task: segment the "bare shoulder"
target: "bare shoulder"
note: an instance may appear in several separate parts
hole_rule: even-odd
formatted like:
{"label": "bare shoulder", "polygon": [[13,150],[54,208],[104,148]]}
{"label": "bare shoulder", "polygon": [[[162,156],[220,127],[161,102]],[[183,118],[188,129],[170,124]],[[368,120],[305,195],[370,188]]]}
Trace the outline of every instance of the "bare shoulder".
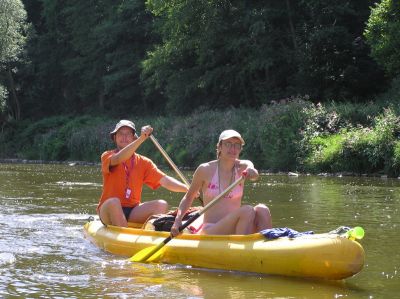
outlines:
{"label": "bare shoulder", "polygon": [[202,177],[202,178],[206,178],[210,176],[215,172],[217,165],[217,160],[213,160],[215,161],[211,161],[204,163],[200,164],[196,170],[195,174],[196,174]]}

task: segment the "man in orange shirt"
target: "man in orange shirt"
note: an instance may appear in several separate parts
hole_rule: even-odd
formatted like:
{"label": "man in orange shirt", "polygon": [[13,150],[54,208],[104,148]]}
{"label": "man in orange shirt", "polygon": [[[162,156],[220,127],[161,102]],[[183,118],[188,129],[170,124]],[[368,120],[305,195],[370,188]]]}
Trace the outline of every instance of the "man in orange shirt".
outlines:
{"label": "man in orange shirt", "polygon": [[174,192],[187,192],[188,188],[184,184],[162,172],[150,159],[136,153],[136,151],[143,142],[149,137],[153,130],[151,126],[145,126],[141,128],[141,135],[137,137],[134,123],[128,120],[121,120],[110,134],[117,147],[115,150],[110,150],[103,153],[101,157],[103,181],[103,191],[97,208],[97,212],[103,224],[127,227],[128,222],[144,223],[147,218],[153,214],[166,213],[168,209],[167,201],[159,199],[141,203],[141,196],[143,184],[148,185],[151,189],[156,189],[160,186]]}

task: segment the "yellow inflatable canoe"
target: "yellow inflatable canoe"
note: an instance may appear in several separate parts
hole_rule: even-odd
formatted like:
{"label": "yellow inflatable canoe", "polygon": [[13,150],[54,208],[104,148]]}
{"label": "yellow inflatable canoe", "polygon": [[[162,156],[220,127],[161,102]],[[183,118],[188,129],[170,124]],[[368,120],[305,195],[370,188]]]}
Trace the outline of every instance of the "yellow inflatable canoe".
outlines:
{"label": "yellow inflatable canoe", "polygon": [[[303,277],[338,280],[353,276],[361,270],[364,264],[364,250],[358,242],[332,233],[307,235],[295,238],[282,237],[274,240],[268,240],[260,233],[248,235],[200,235],[182,234],[174,239],[165,246],[165,252],[160,262],[171,264],[182,264],[206,268],[241,271],[277,275]],[[135,228],[134,223],[127,228],[111,226],[104,227],[100,221],[90,221],[84,225],[85,236],[100,248],[110,253],[129,257],[143,249],[160,243],[170,234],[167,232],[160,232]]]}

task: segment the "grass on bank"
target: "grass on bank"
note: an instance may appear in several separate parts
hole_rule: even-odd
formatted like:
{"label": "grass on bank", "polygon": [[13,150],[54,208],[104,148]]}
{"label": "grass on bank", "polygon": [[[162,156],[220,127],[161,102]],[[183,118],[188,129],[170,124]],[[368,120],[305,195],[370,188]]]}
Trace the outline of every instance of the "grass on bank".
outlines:
{"label": "grass on bank", "polygon": [[[218,137],[222,130],[230,128],[238,130],[247,141],[241,156],[252,160],[258,169],[273,171],[329,172],[380,173],[396,176],[400,173],[400,149],[399,106],[383,102],[366,104],[344,103],[315,104],[301,98],[291,98],[278,103],[263,106],[260,110],[242,109],[228,109],[224,111],[201,111],[185,117],[166,117],[156,116],[152,117],[134,116],[127,117],[135,122],[137,128],[150,123],[155,129],[154,134],[178,166],[196,167],[201,163],[215,158],[215,148]],[[39,160],[65,160],[98,162],[102,152],[113,147],[109,134],[118,120],[103,117],[85,116],[76,117],[68,116],[55,116],[35,122],[26,121],[8,124],[0,136],[0,158],[13,158]],[[158,163],[167,165],[150,140],[140,148],[139,152],[150,157]]]}
{"label": "grass on bank", "polygon": [[399,117],[390,109],[388,109],[373,119],[373,125],[370,127],[359,127],[343,130],[337,133],[323,136],[319,136],[311,139],[310,144],[311,149],[305,163],[305,169],[313,171],[340,172],[344,171],[359,174],[384,173],[393,176],[399,176],[399,153],[398,147],[400,132],[400,124]]}

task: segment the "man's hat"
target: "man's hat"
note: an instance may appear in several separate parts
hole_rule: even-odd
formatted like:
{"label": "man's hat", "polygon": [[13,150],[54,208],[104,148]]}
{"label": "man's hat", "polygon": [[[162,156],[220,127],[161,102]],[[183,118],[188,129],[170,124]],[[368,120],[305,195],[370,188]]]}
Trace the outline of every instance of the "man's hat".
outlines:
{"label": "man's hat", "polygon": [[135,125],[134,123],[128,120],[120,120],[116,125],[113,131],[110,132],[110,136],[112,140],[114,140],[114,136],[118,130],[122,127],[127,127],[131,128],[134,132],[134,133],[136,132]]}

